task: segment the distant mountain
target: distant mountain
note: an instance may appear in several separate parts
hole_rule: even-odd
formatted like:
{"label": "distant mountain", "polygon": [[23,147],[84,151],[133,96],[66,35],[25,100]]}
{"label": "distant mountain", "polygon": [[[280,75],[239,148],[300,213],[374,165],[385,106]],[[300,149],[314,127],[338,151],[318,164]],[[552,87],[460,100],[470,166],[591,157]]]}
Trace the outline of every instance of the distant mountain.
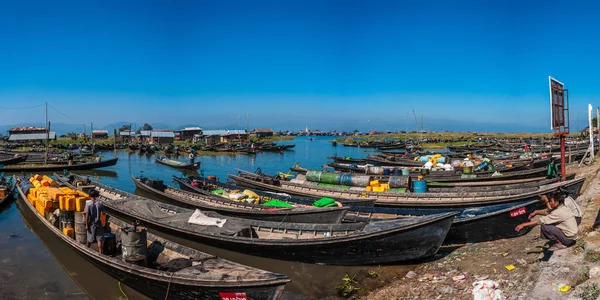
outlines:
{"label": "distant mountain", "polygon": [[[271,128],[276,131],[283,130],[297,131],[305,129],[308,124],[309,130],[331,131],[329,130],[346,131],[358,130],[363,133],[371,130],[384,131],[388,130],[395,131],[405,130],[412,131],[416,130],[417,125],[413,122],[406,123],[404,118],[392,120],[341,120],[337,121],[329,120],[306,121],[296,120],[276,121],[265,119],[258,119],[250,120],[250,130],[257,128]],[[433,118],[425,118],[425,131],[431,131],[442,132],[447,130],[452,131],[509,132],[548,132],[548,126],[543,122],[534,121],[530,124],[508,123],[484,123],[465,120],[452,120]],[[155,129],[164,129],[179,130],[185,127],[200,127],[207,130],[212,129],[235,129],[235,124],[229,120],[222,120],[205,123],[174,125],[158,122],[148,122]],[[51,130],[61,135],[71,132],[83,132],[83,124],[51,123]],[[107,130],[111,136],[114,128],[118,130],[122,125],[132,124],[136,131],[143,123],[126,122],[122,121],[103,125],[94,125],[94,129]],[[11,125],[0,125],[0,134],[6,135],[8,130],[14,127],[25,126],[38,126],[43,127],[44,123],[23,123]],[[246,129],[245,121],[244,124],[237,124],[238,129]],[[86,132],[90,132],[90,124],[85,124]],[[421,130],[420,119],[417,129]]]}

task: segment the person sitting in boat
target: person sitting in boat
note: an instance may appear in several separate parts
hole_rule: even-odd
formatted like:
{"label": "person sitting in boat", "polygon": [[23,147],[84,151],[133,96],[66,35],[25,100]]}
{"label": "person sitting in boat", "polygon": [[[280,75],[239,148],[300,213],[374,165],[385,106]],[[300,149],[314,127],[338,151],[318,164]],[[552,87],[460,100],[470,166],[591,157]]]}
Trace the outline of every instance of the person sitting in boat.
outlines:
{"label": "person sitting in boat", "polygon": [[556,243],[547,250],[552,251],[563,249],[575,245],[577,239],[578,229],[577,222],[572,212],[565,204],[565,194],[554,192],[549,200],[548,205],[553,210],[548,214],[541,217],[536,221],[525,222],[516,226],[515,230],[518,232],[525,227],[541,225],[541,237],[542,237]]}
{"label": "person sitting in boat", "polygon": [[189,156],[190,162],[190,164],[193,164],[195,160],[195,156],[193,152],[190,152]]}
{"label": "person sitting in boat", "polygon": [[87,246],[90,247],[91,243],[97,242],[99,253],[103,254],[102,253],[103,249],[104,235],[104,230],[103,225],[101,221],[101,217],[105,212],[104,207],[101,201],[97,200],[98,195],[99,196],[97,191],[93,191],[89,193],[91,200],[87,202],[84,211],[84,218],[86,222],[87,240]]}
{"label": "person sitting in boat", "polygon": [[71,152],[70,151],[67,158],[68,162],[68,165],[71,166],[73,165],[73,153]]}
{"label": "person sitting in boat", "polygon": [[[561,197],[565,197],[564,204],[567,208],[568,207],[575,218],[577,225],[580,225],[582,219],[582,215],[581,210],[574,199],[565,191],[558,190],[554,193],[558,194],[562,194]],[[539,215],[545,216],[551,213],[552,209],[549,199],[545,194],[539,197],[546,204],[547,208],[542,210],[537,210],[533,212],[529,215],[529,219],[532,219],[534,216]]]}

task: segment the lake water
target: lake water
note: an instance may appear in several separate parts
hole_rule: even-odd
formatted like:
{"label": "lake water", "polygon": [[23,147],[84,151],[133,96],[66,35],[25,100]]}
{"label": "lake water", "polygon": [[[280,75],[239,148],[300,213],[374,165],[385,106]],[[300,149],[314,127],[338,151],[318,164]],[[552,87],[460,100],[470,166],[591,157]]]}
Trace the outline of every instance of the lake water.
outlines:
{"label": "lake water", "polygon": [[[143,295],[127,287],[86,261],[73,250],[62,243],[39,221],[27,207],[19,204],[21,200],[4,208],[0,215],[0,299],[83,299],[87,298],[110,299],[125,299],[125,295],[131,299],[146,299]],[[387,276],[402,276],[410,266],[358,267],[325,266],[268,259],[220,249],[158,233],[174,241],[223,258],[266,270],[285,274],[293,280],[287,285],[284,299],[317,299],[335,295],[334,285],[346,274],[354,274],[374,270]],[[307,168],[318,169],[328,162],[327,157],[335,155],[341,156],[364,157],[368,155],[368,149],[341,146],[333,147],[331,143],[333,137],[314,137],[312,141],[304,137],[298,137],[294,140],[278,142],[282,144],[295,144],[293,150],[282,153],[263,153],[249,155],[199,156],[204,174],[218,176],[222,181],[226,179],[228,173],[237,173],[238,169],[254,172],[259,167],[266,173],[286,172],[296,162]],[[135,188],[130,176],[138,176],[142,171],[145,176],[162,179],[166,184],[172,184],[172,175],[181,175],[180,171],[154,162],[154,157],[121,151],[116,153],[119,158],[117,165],[88,173],[103,183],[133,193]],[[113,156],[112,151],[101,154],[108,158]],[[179,157],[183,161],[187,161],[187,157]]]}

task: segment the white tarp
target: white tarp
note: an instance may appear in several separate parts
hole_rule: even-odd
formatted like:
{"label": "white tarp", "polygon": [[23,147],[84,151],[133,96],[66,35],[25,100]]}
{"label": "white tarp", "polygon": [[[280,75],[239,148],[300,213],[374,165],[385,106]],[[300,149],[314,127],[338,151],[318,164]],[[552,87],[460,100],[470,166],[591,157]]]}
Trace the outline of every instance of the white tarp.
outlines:
{"label": "white tarp", "polygon": [[223,226],[227,220],[225,219],[221,219],[217,218],[209,217],[202,213],[200,210],[196,209],[194,213],[191,216],[188,221],[188,223],[199,225],[212,226],[223,227]]}

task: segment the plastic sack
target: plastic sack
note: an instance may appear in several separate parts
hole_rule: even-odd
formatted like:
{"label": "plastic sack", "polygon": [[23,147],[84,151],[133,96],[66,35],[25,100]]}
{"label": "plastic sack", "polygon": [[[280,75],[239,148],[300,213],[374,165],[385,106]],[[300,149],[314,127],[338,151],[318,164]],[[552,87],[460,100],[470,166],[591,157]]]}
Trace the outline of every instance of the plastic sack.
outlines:
{"label": "plastic sack", "polygon": [[492,280],[484,280],[480,281],[473,282],[473,286],[472,293],[475,300],[502,300],[506,299],[502,292],[499,288],[499,284]]}

